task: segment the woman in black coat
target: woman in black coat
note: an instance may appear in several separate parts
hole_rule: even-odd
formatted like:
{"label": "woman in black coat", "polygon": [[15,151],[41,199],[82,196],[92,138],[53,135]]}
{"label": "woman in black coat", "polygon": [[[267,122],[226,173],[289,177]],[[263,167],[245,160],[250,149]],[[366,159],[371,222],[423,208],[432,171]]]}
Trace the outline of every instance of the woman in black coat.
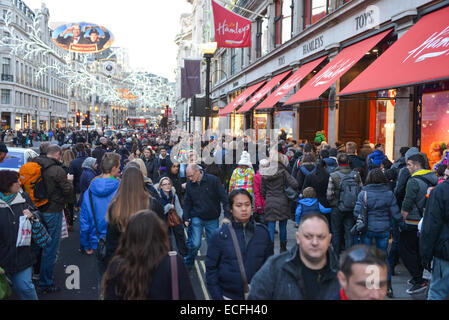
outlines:
{"label": "woman in black coat", "polygon": [[23,300],[38,300],[35,288],[31,278],[34,260],[31,245],[16,247],[18,236],[20,221],[25,216],[30,219],[34,217],[30,210],[36,210],[27,194],[20,191],[19,173],[12,171],[6,170],[0,172],[0,209],[0,267],[6,272],[6,276],[12,281],[12,290]]}
{"label": "woman in black coat", "polygon": [[[171,300],[173,296],[173,286],[171,268],[172,261],[168,254],[170,246],[166,227],[164,222],[151,210],[145,210],[136,213],[129,221],[128,225],[121,239],[115,255],[104,275],[102,285],[102,297],[107,300]],[[176,256],[178,290],[179,300],[194,300],[195,296],[185,264],[180,256]]]}
{"label": "woman in black coat", "polygon": [[306,176],[304,182],[302,190],[308,187],[311,187],[315,189],[319,203],[321,203],[324,207],[329,208],[330,206],[328,202],[326,193],[327,193],[328,184],[330,175],[326,170],[326,163],[322,160],[320,160],[317,165],[315,172],[312,173]]}

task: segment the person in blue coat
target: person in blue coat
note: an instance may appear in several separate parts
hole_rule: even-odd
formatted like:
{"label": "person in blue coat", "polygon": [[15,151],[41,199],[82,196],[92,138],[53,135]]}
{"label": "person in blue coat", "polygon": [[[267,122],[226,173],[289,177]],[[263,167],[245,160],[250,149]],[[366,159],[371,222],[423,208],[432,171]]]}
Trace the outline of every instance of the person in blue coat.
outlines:
{"label": "person in blue coat", "polygon": [[382,161],[386,157],[384,153],[384,148],[382,144],[377,144],[373,153],[370,154],[367,158],[368,169],[371,171],[375,168],[380,168]]}
{"label": "person in blue coat", "polygon": [[[357,218],[361,211],[364,203],[365,194],[366,192],[366,204],[368,221],[367,232],[361,236],[361,244],[374,245],[379,249],[387,253],[390,235],[392,228],[391,223],[392,219],[400,224],[403,220],[396,198],[389,187],[389,182],[380,168],[375,168],[369,172],[365,184],[365,186],[359,194],[357,202],[354,209],[354,217]],[[389,266],[388,277],[388,285],[387,296],[393,297],[393,290],[391,286],[391,266]]]}
{"label": "person in blue coat", "polygon": [[273,243],[271,240],[268,228],[264,224],[256,223],[252,215],[252,198],[248,191],[241,189],[234,189],[229,196],[229,205],[232,216],[230,220],[226,219],[221,227],[214,232],[210,240],[206,258],[206,279],[208,291],[213,300],[224,300],[235,299],[242,300],[245,298],[244,291],[244,286],[240,271],[236,253],[230,231],[229,226],[230,223],[235,231],[238,242],[239,249],[241,253],[248,284],[254,275],[274,252]]}
{"label": "person in blue coat", "polygon": [[305,215],[313,213],[317,213],[328,214],[332,212],[332,208],[326,208],[318,201],[317,196],[315,191],[313,187],[308,187],[303,190],[303,199],[298,200],[298,204],[295,216],[296,226],[294,227],[298,227],[301,219]]}
{"label": "person in blue coat", "polygon": [[106,212],[109,205],[118,188],[120,183],[117,178],[120,172],[120,155],[113,153],[106,153],[101,162],[102,175],[92,181],[88,189],[84,192],[82,204],[80,212],[80,243],[81,247],[87,254],[91,254],[97,249],[98,241],[97,233],[93,216],[92,208],[89,197],[90,192],[92,195],[92,200],[95,212],[96,220],[100,237],[105,237],[107,230],[107,223],[105,219]]}

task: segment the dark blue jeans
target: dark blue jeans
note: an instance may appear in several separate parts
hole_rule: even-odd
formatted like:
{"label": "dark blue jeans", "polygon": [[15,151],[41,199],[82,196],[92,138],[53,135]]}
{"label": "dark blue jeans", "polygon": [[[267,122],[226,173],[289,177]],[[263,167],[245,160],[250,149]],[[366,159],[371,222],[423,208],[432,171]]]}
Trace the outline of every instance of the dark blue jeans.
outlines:
{"label": "dark blue jeans", "polygon": [[[280,242],[286,242],[287,240],[287,231],[286,229],[288,220],[282,220],[280,221],[279,222],[279,236]],[[276,221],[269,221],[268,223],[268,227],[270,234],[271,241],[274,242],[275,230],[276,225]]]}
{"label": "dark blue jeans", "polygon": [[53,272],[57,257],[57,253],[59,249],[61,235],[62,221],[62,212],[57,212],[55,213],[46,213],[42,214],[42,218],[49,234],[51,236],[51,240],[48,244],[42,251],[41,263],[40,272],[40,278],[38,288],[41,290],[51,287],[53,284]]}
{"label": "dark blue jeans", "polygon": [[201,246],[202,234],[204,228],[206,232],[207,241],[208,245],[213,232],[219,227],[219,219],[209,220],[203,220],[197,217],[191,218],[191,223],[189,233],[189,238],[187,242],[188,253],[185,258],[185,262],[187,267],[193,267],[194,262],[199,250]]}
{"label": "dark blue jeans", "polygon": [[[383,251],[387,254],[388,242],[389,242],[390,232],[368,232],[362,236],[361,237],[361,243],[364,244],[372,246],[374,241],[374,243],[375,247]],[[388,280],[391,280],[391,274],[389,262],[387,260],[388,270]]]}
{"label": "dark blue jeans", "polygon": [[353,226],[355,222],[354,216],[352,211],[344,212],[339,212],[338,209],[334,208],[331,214],[331,225],[332,241],[332,245],[337,255],[338,256],[342,250],[342,239],[344,236],[344,245],[345,249],[350,248],[353,244],[353,237],[350,231]]}
{"label": "dark blue jeans", "polygon": [[392,241],[388,255],[388,261],[391,268],[395,268],[393,267],[398,263],[399,259],[399,237],[400,233],[399,228],[399,224],[393,219],[391,219],[391,227]]}

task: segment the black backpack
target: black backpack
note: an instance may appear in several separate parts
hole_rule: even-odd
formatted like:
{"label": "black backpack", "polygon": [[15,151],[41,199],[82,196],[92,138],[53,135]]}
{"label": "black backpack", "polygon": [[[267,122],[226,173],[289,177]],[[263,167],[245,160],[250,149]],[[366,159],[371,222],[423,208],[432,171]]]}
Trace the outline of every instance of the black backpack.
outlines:
{"label": "black backpack", "polygon": [[340,212],[344,212],[353,211],[355,207],[357,201],[358,195],[361,190],[359,184],[356,180],[357,173],[353,171],[347,174],[343,174],[337,170],[336,174],[340,177],[339,192],[339,197],[337,207]]}

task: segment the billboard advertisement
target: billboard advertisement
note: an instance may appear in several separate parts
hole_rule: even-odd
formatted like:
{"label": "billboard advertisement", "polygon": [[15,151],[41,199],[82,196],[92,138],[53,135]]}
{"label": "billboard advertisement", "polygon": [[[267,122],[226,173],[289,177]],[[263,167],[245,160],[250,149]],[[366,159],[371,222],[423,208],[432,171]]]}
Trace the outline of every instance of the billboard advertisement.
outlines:
{"label": "billboard advertisement", "polygon": [[110,48],[114,40],[112,33],[107,29],[105,27],[90,23],[80,22],[82,23],[71,23],[61,26],[54,31],[52,38],[55,44],[62,48],[73,52],[84,53],[97,53]]}

